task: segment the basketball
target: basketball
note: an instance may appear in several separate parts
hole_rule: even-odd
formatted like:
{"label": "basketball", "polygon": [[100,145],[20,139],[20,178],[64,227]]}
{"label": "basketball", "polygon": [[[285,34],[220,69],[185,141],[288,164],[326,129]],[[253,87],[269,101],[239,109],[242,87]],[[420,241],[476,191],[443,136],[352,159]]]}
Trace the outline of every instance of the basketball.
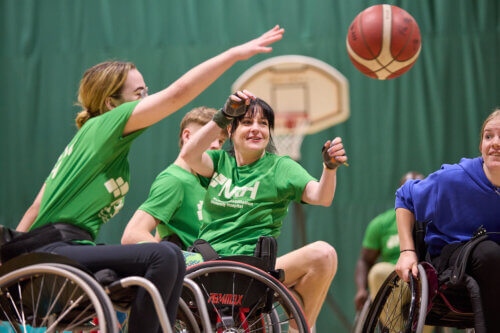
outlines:
{"label": "basketball", "polygon": [[366,9],[357,15],[349,27],[346,41],[349,57],[356,68],[362,73],[369,77],[381,80],[390,79],[400,76],[411,68],[417,59],[421,49],[421,36],[419,28],[414,18],[406,11],[396,6],[384,4],[382,5],[375,5]]}

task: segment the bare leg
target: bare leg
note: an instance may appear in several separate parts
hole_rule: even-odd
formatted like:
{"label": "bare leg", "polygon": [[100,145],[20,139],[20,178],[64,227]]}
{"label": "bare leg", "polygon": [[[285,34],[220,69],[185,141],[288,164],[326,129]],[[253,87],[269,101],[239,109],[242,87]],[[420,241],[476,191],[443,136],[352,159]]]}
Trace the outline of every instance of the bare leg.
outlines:
{"label": "bare leg", "polygon": [[285,270],[285,279],[284,284],[301,296],[303,303],[303,309],[309,325],[314,326],[329,288],[337,269],[337,255],[335,249],[327,243],[322,241],[318,241],[282,256],[277,259],[276,268]]}

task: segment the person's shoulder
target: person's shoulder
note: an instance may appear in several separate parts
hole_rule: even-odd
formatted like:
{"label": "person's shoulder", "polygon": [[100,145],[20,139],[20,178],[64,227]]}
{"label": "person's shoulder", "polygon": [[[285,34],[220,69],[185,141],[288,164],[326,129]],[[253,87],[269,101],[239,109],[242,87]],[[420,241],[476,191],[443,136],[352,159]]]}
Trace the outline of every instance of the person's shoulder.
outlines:
{"label": "person's shoulder", "polygon": [[369,224],[376,225],[391,223],[394,220],[396,215],[395,213],[395,209],[393,208],[391,208],[378,215],[374,218],[372,220]]}

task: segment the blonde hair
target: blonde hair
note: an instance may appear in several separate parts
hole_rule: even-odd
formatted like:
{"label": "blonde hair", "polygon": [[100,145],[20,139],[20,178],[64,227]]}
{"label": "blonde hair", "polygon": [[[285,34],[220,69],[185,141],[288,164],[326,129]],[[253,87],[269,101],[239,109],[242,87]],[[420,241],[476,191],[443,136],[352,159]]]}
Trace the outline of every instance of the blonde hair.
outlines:
{"label": "blonde hair", "polygon": [[[202,106],[203,107],[198,107],[193,109],[186,114],[183,118],[180,125],[179,140],[179,146],[181,149],[184,143],[183,141],[182,134],[185,128],[191,124],[197,124],[203,126],[209,122],[217,111],[216,109]],[[222,132],[226,134],[227,137],[227,132]]]}
{"label": "blonde hair", "polygon": [[75,121],[77,128],[80,129],[88,119],[101,115],[110,110],[106,104],[107,97],[118,97],[130,70],[135,69],[135,65],[131,62],[107,61],[96,65],[88,69],[84,74],[80,83],[77,105],[81,106],[83,110],[77,114]]}
{"label": "blonde hair", "polygon": [[480,151],[481,149],[481,148],[484,132],[486,126],[488,122],[497,117],[500,117],[500,107],[497,107],[485,120],[482,125],[482,126],[480,134]]}

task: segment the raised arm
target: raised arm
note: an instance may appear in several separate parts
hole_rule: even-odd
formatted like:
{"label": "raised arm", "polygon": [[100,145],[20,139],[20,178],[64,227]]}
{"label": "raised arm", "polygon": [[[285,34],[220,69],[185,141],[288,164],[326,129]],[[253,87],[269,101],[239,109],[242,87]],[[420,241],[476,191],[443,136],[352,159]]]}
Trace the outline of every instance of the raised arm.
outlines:
{"label": "raised arm", "polygon": [[123,135],[125,135],[149,126],[159,121],[184,106],[196,97],[237,61],[245,60],[256,54],[272,52],[272,48],[267,46],[281,39],[284,32],[278,25],[259,37],[244,44],[232,48],[215,57],[210,59],[195,67],[189,71],[167,88],[144,99],[136,106],[129,119],[124,129]]}
{"label": "raised arm", "polygon": [[25,213],[22,218],[16,229],[18,231],[23,232],[27,232],[31,226],[38,216],[41,201],[44,193],[45,187],[45,182],[32,204]]}
{"label": "raised arm", "polygon": [[209,178],[213,175],[214,169],[213,162],[209,155],[205,152],[209,147],[211,142],[212,142],[220,135],[221,129],[213,120],[211,120],[193,135],[188,142],[186,142],[182,148],[179,156],[197,173],[202,176]]}
{"label": "raised arm", "polygon": [[329,206],[333,200],[336,186],[336,174],[338,166],[339,166],[347,161],[341,138],[337,137],[332,141],[327,141],[324,145],[323,152],[324,166],[321,178],[320,178],[319,182],[311,181],[305,186],[302,196],[302,201],[315,205]]}
{"label": "raised arm", "polygon": [[409,282],[409,271],[411,270],[413,275],[416,277],[418,273],[418,267],[417,269],[418,259],[415,250],[415,246],[412,234],[413,227],[415,222],[415,216],[411,211],[404,208],[396,208],[396,215],[398,231],[400,246],[401,253],[395,268],[397,273],[404,281]]}

